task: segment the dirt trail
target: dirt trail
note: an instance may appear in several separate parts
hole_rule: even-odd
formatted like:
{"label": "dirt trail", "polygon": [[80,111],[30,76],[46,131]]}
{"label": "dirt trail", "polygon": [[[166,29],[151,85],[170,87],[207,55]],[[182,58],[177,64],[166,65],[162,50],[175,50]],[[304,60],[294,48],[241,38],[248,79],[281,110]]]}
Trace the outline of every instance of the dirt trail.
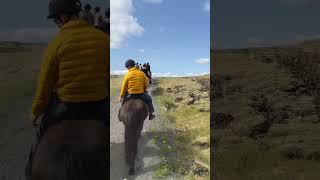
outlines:
{"label": "dirt trail", "polygon": [[[162,136],[160,131],[162,124],[159,115],[159,110],[154,102],[156,118],[150,122],[147,118],[145,121],[144,126],[138,146],[138,160],[136,163],[136,175],[128,177],[128,167],[125,162],[124,157],[124,129],[123,124],[119,121],[117,116],[120,104],[115,97],[111,102],[110,127],[110,179],[115,180],[129,179],[142,180],[147,179],[145,180],[153,179],[155,169],[160,162],[160,152],[159,147],[152,142],[155,133],[150,131],[153,126],[157,131],[157,135]],[[34,140],[35,134],[34,130],[28,122],[29,111],[32,99],[30,96],[25,99],[15,103],[14,108],[5,113],[1,112],[0,117],[1,124],[0,129],[0,180],[25,180],[24,170],[31,144]],[[149,91],[150,93],[152,90],[152,86]]]}
{"label": "dirt trail", "polygon": [[[1,91],[0,98],[0,180],[25,180],[24,170],[29,153],[32,142],[33,143],[35,135],[35,130],[31,125],[29,116],[31,108],[32,96],[34,95],[33,88],[35,84],[38,72],[46,45],[44,44],[24,44],[18,45],[0,42],[0,60],[0,80],[1,82],[0,87]],[[10,51],[6,51],[6,49],[10,49]]]}
{"label": "dirt trail", "polygon": [[[136,161],[136,174],[133,176],[128,176],[128,167],[125,162],[124,145],[124,128],[123,123],[118,120],[118,111],[120,107],[120,103],[117,98],[113,98],[111,101],[110,127],[110,179],[115,180],[125,179],[146,180],[153,179],[155,168],[159,164],[160,160],[159,154],[160,156],[159,148],[152,141],[154,134],[151,130],[152,127],[159,129],[160,124],[159,111],[154,102],[156,118],[151,121],[145,119],[144,126],[138,146],[138,161]],[[153,88],[153,87],[148,90],[150,94]]]}
{"label": "dirt trail", "polygon": [[[0,180],[24,180],[24,170],[31,144],[35,135],[33,130],[28,122],[29,112],[31,101],[31,96],[14,105],[15,108],[5,113],[0,113],[0,119],[1,123],[0,130]],[[153,179],[153,175],[157,164],[160,162],[159,154],[159,148],[151,142],[153,134],[150,130],[151,127],[159,126],[159,117],[157,117],[152,121],[146,120],[144,126],[139,144],[139,149],[136,176],[127,177],[128,169],[124,159],[124,131],[123,124],[118,121],[117,114],[120,107],[120,103],[114,99],[111,101],[110,138],[110,173],[111,171],[110,179],[114,180],[129,179]],[[158,115],[158,111],[156,108],[156,115]]]}
{"label": "dirt trail", "polygon": [[[28,122],[28,118],[31,101],[31,97],[15,104],[14,108],[8,112],[0,114],[0,119],[1,123],[0,130],[0,180],[24,180],[24,170],[31,144],[35,135],[33,130]],[[144,126],[139,143],[138,159],[136,171],[136,175],[128,177],[128,169],[124,159],[124,131],[123,124],[119,122],[117,116],[120,105],[120,103],[115,99],[111,101],[110,138],[110,179],[114,180],[129,179],[153,179],[154,172],[156,165],[160,162],[159,153],[160,155],[159,148],[151,141],[154,135],[149,128],[159,126],[159,115],[157,107],[155,113],[157,116],[153,121],[146,120]]]}
{"label": "dirt trail", "polygon": [[17,103],[16,103],[13,109],[5,113],[1,113],[0,116],[1,125],[0,128],[0,180],[25,180],[24,170],[28,155],[35,133],[31,127],[31,124],[28,124],[28,108],[30,110],[31,98],[27,98]]}

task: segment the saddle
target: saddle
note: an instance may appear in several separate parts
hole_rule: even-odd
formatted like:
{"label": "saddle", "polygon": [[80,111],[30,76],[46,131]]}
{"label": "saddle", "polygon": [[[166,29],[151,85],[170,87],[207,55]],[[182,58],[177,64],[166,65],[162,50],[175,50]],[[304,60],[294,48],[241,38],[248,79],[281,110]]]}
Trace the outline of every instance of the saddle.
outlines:
{"label": "saddle", "polygon": [[[121,107],[118,112],[118,117],[119,121],[121,121],[120,118],[120,113],[121,109],[125,102],[126,102],[132,99],[139,99],[143,100],[147,105],[149,103],[147,99],[144,94],[128,94],[128,92],[125,96],[125,97],[122,102]],[[148,91],[144,92],[147,93],[147,92]]]}
{"label": "saddle", "polygon": [[42,137],[47,129],[53,125],[58,124],[63,120],[95,120],[103,122],[107,125],[107,121],[109,118],[109,107],[109,103],[107,103],[108,99],[107,98],[103,100],[94,102],[76,103],[69,103],[61,102],[57,96],[58,95],[53,95],[51,100],[44,113],[37,131],[38,137]]}

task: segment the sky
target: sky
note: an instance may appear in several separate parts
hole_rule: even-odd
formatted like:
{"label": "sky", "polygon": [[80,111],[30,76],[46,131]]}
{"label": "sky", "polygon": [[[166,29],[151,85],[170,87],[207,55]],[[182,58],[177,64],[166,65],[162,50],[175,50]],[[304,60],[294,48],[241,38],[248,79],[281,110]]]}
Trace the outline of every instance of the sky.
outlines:
{"label": "sky", "polygon": [[[209,71],[208,59],[209,55],[208,47],[211,40],[211,48],[219,49],[234,48],[243,48],[255,46],[264,46],[290,44],[309,39],[320,38],[320,24],[317,19],[320,15],[320,0],[211,0],[211,4],[208,0],[114,0],[111,9],[111,38],[112,42],[111,61],[112,72],[124,72],[123,64],[126,59],[132,58],[141,62],[150,61],[153,73],[174,75],[181,74],[197,74]],[[30,0],[26,1],[16,0],[3,0],[0,6],[0,41],[47,42],[58,32],[57,27],[50,21],[46,19],[48,12],[48,0]],[[108,8],[110,0],[82,0],[84,4],[86,2]],[[209,29],[209,22],[211,22],[211,37]]]}
{"label": "sky", "polygon": [[153,76],[191,76],[209,73],[210,69],[210,5],[209,0],[119,0],[115,1],[111,1],[111,71],[112,74],[122,74],[126,72],[124,64],[127,59],[133,59],[142,64],[146,62],[150,63]]}
{"label": "sky", "polygon": [[[131,58],[141,63],[149,61],[154,76],[186,76],[199,75],[209,72],[210,34],[210,5],[209,0],[113,0],[111,6],[111,68],[112,72],[124,72],[124,63],[126,59]],[[0,41],[39,42],[47,43],[57,34],[59,30],[51,20],[47,20],[49,0],[30,0],[26,1],[16,0],[6,0],[2,2],[0,9]],[[104,7],[110,7],[110,0],[81,0],[83,4],[88,2],[93,6],[98,5]]]}
{"label": "sky", "polygon": [[[0,8],[0,41],[9,41],[32,42],[47,42],[52,39],[54,35],[58,33],[58,29],[54,23],[46,18],[48,14],[48,8],[49,0],[2,0]],[[110,4],[110,0],[80,0],[85,5],[88,1],[93,6],[97,5],[103,7],[108,8]]]}
{"label": "sky", "polygon": [[319,21],[320,13],[320,0],[216,0],[212,1],[211,33],[214,35],[211,38],[212,48],[216,49],[239,48],[291,44],[314,38],[320,38],[320,25]]}

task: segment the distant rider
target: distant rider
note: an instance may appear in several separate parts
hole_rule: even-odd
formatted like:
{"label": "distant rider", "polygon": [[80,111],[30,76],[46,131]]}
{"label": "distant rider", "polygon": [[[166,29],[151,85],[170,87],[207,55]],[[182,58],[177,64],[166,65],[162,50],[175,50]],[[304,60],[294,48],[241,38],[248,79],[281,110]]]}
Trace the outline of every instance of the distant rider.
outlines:
{"label": "distant rider", "polygon": [[146,91],[149,85],[149,80],[147,76],[135,66],[136,64],[134,60],[130,59],[126,61],[125,66],[128,70],[128,72],[124,77],[120,94],[120,98],[119,99],[122,103],[123,104],[129,99],[132,97],[136,97],[140,98],[145,101],[148,105],[149,109],[149,120],[153,120],[155,116],[153,115],[154,111],[154,108],[152,104],[152,100],[150,96],[146,93]]}

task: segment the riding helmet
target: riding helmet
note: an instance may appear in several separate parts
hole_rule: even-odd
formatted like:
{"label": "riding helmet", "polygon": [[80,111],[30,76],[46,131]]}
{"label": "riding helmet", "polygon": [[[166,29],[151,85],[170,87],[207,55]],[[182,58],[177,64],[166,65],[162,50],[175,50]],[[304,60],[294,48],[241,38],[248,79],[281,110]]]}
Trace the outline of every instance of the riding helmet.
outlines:
{"label": "riding helmet", "polygon": [[84,8],[86,10],[91,10],[92,8],[90,4],[86,4]]}
{"label": "riding helmet", "polygon": [[68,14],[78,14],[81,10],[81,5],[82,7],[80,0],[51,0],[49,4],[49,12],[48,19],[54,18],[56,16],[63,13]]}
{"label": "riding helmet", "polygon": [[127,67],[131,66],[132,67],[136,65],[135,61],[131,59],[128,59],[125,63],[125,67]]}
{"label": "riding helmet", "polygon": [[96,6],[95,9],[96,12],[100,12],[101,8],[98,6]]}

